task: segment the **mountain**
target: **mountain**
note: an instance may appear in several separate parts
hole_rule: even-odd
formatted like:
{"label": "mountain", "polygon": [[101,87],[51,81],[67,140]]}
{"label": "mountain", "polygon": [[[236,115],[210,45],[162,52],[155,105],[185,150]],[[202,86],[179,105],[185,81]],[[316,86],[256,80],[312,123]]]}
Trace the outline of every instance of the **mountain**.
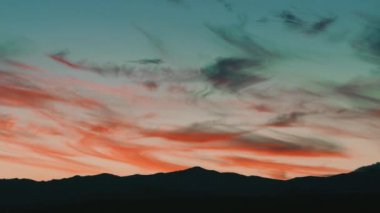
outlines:
{"label": "mountain", "polygon": [[202,206],[211,211],[219,209],[225,210],[242,211],[249,209],[279,209],[299,207],[311,210],[328,205],[343,208],[354,205],[362,210],[366,208],[372,208],[373,203],[380,198],[380,163],[360,168],[350,173],[343,174],[326,177],[309,177],[297,178],[285,181],[270,179],[254,176],[245,176],[233,173],[222,173],[197,167],[169,173],[159,173],[151,175],[136,175],[121,177],[109,174],[101,174],[93,176],[78,176],[57,180],[39,182],[25,179],[18,179],[0,180],[0,212],[56,212],[60,210],[67,212],[79,211],[104,212],[117,212],[116,209],[135,209],[140,212],[144,209],[153,210],[165,208],[171,208],[183,212],[187,210],[198,211],[197,207]]}
{"label": "mountain", "polygon": [[373,172],[380,171],[380,162],[377,162],[377,163],[367,166],[361,167],[354,171],[357,172]]}

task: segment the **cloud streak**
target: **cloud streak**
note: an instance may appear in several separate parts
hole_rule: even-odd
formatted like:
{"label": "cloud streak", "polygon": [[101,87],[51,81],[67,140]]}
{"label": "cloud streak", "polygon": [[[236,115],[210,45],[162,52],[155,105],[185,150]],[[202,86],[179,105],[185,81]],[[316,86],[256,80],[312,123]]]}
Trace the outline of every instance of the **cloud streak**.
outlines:
{"label": "cloud streak", "polygon": [[295,173],[301,175],[313,175],[318,176],[322,175],[335,174],[346,172],[345,170],[328,167],[316,166],[309,166],[293,164],[282,163],[270,161],[266,161],[243,157],[229,156],[223,158],[226,162],[227,165],[231,164],[236,166],[240,166],[251,167],[264,171],[269,177],[277,179],[288,179],[287,173]]}
{"label": "cloud streak", "polygon": [[321,17],[317,20],[313,22],[309,21],[307,21],[294,13],[293,12],[288,10],[285,10],[281,12],[281,14],[277,16],[281,19],[283,24],[284,24],[290,29],[298,31],[304,34],[313,35],[317,35],[322,33],[328,29],[329,28],[336,22],[337,18],[336,16],[322,17]]}

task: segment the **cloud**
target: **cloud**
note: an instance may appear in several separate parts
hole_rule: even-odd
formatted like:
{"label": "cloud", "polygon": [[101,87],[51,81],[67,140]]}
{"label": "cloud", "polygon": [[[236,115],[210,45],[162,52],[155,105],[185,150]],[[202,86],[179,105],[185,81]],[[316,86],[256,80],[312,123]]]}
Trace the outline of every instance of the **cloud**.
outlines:
{"label": "cloud", "polygon": [[7,72],[0,72],[0,76],[2,77],[0,81],[0,90],[2,95],[0,97],[0,105],[19,107],[34,108],[41,108],[45,105],[50,102],[65,102],[64,98],[51,94],[42,89],[39,88],[23,77],[19,75],[14,74]]}
{"label": "cloud", "polygon": [[278,55],[259,44],[243,29],[243,26],[235,27],[217,27],[206,23],[206,27],[226,43],[235,48],[245,55],[244,57],[234,57],[220,58],[212,65],[202,69],[201,72],[214,86],[232,91],[238,91],[238,90],[253,84],[267,80],[267,79],[257,74],[257,71],[265,67],[276,58],[278,58]]}
{"label": "cloud", "polygon": [[85,109],[103,109],[106,107],[104,105],[96,100],[89,98],[85,98],[80,96],[76,94],[71,94],[67,92],[66,94],[59,94],[54,92],[50,92],[37,84],[32,82],[31,76],[25,76],[25,77],[20,74],[16,74],[4,71],[0,71],[0,93],[2,94],[0,97],[0,105],[14,107],[34,109],[44,109],[51,108],[53,104],[64,104]]}
{"label": "cloud", "polygon": [[145,65],[148,64],[159,64],[163,63],[163,60],[161,59],[141,59],[139,60],[131,61],[131,62]]}
{"label": "cloud", "polygon": [[[71,69],[82,71],[90,72],[106,77],[125,77],[131,80],[141,83],[149,81],[164,82],[170,82],[172,81],[177,82],[193,80],[195,78],[199,79],[199,72],[196,70],[184,70],[174,68],[170,66],[159,66],[163,62],[158,59],[151,59],[135,61],[140,65],[134,66],[123,64],[120,65],[112,63],[100,64],[86,62],[82,61],[80,62],[76,62],[68,58],[68,51],[62,51],[57,53],[49,55],[49,58]],[[147,66],[149,64],[153,64],[158,66]]]}
{"label": "cloud", "polygon": [[156,137],[178,142],[191,143],[203,143],[218,142],[229,141],[244,133],[239,131],[238,132],[232,131],[220,131],[218,128],[203,124],[195,124],[188,127],[171,130],[141,130],[141,134],[147,137]]}
{"label": "cloud", "polygon": [[274,58],[276,54],[259,44],[246,32],[240,27],[236,28],[232,27],[219,27],[209,24],[204,25],[212,32],[228,44],[234,47],[242,52],[246,54],[253,60],[262,61],[260,62],[265,63],[270,60]]}
{"label": "cloud", "polygon": [[[13,71],[0,70],[0,107],[7,112],[0,115],[0,141],[17,146],[12,154],[1,156],[9,162],[13,158],[15,163],[27,164],[48,169],[66,171],[67,173],[104,171],[119,172],[130,167],[142,172],[171,171],[181,169],[200,161],[198,153],[213,162],[225,161],[247,169],[256,166],[276,178],[286,178],[288,172],[298,175],[323,174],[332,173],[338,170],[288,164],[273,160],[278,158],[288,162],[292,159],[307,159],[314,163],[325,158],[345,158],[340,160],[351,160],[344,147],[336,145],[335,141],[289,135],[272,134],[271,130],[281,127],[298,127],[300,121],[313,110],[324,112],[338,107],[325,107],[323,102],[326,94],[296,91],[288,91],[276,85],[260,90],[253,91],[262,95],[260,100],[248,95],[250,107],[253,103],[254,112],[247,104],[235,99],[236,95],[214,96],[200,101],[199,105],[182,103],[184,94],[191,95],[193,84],[181,80],[186,75],[180,70],[162,65],[161,59],[149,58],[135,61],[131,65],[97,64],[92,62],[71,60],[67,52],[61,52],[48,56],[53,60],[70,69],[95,73],[104,76],[125,76],[133,80],[122,86],[108,86],[106,80],[104,84],[60,76],[41,76],[37,77],[37,73],[19,72],[23,70],[44,70],[39,67],[7,58],[0,63]],[[216,88],[232,91],[236,91],[267,80],[260,72],[277,59],[278,55],[265,46],[259,43],[240,26],[236,28],[209,26],[209,29],[228,45],[238,50],[236,56],[220,57],[200,70],[189,70],[190,75],[197,77],[197,84],[201,77]],[[336,94],[378,106],[378,82],[374,81],[353,81],[343,85],[334,86],[334,91],[329,98],[337,98]],[[214,119],[210,113],[214,107],[229,116],[223,119],[235,125],[224,125],[220,122],[178,126],[172,129],[148,128],[150,120],[154,124],[166,125],[172,122],[190,122],[197,119]],[[324,124],[319,126],[307,123],[301,126],[313,131],[322,131],[330,136],[343,136],[354,137],[355,132],[351,132],[340,125],[338,118],[328,126]],[[363,112],[377,116],[375,108],[366,107]],[[251,156],[263,157],[274,161],[259,162]],[[173,109],[173,105],[177,114],[173,118],[167,109]],[[270,130],[267,135],[260,134],[262,130]],[[297,103],[300,99],[307,104],[302,106]],[[283,106],[292,108],[284,113]],[[225,159],[220,156],[226,154],[232,155]],[[275,118],[265,123],[270,115]],[[322,100],[321,104],[315,104],[315,100]],[[89,164],[92,160],[100,165]],[[358,127],[358,132],[364,134],[362,129]],[[16,155],[19,150],[24,151]],[[359,124],[368,127],[364,123]]]}
{"label": "cloud", "polygon": [[358,38],[353,41],[352,45],[356,50],[361,58],[372,63],[374,63],[380,65],[380,20],[379,18],[375,18],[371,19],[367,18],[366,21],[367,21],[366,26],[364,30],[359,36]]}
{"label": "cloud", "polygon": [[340,147],[332,143],[318,139],[299,137],[301,136],[286,135],[281,139],[267,136],[263,136],[243,130],[232,130],[225,126],[216,127],[206,123],[204,124],[200,124],[192,125],[188,127],[171,130],[147,130],[141,129],[139,133],[146,137],[156,137],[180,143],[186,143],[190,145],[195,149],[200,150],[221,150],[243,152],[250,152],[270,156],[282,156],[305,157],[347,157]]}
{"label": "cloud", "polygon": [[[85,155],[91,156],[106,160],[110,160],[129,164],[140,168],[145,170],[154,171],[171,171],[178,170],[186,168],[178,164],[165,161],[159,159],[154,157],[151,153],[157,152],[161,151],[159,147],[149,146],[143,145],[139,145],[135,143],[126,143],[116,139],[112,137],[113,132],[108,132],[110,127],[105,127],[108,129],[102,134],[98,134],[97,130],[93,128],[89,131],[85,129],[77,130],[80,135],[79,140],[71,144],[71,147]],[[118,126],[114,126],[112,129],[116,130]],[[125,131],[125,127],[120,129]]]}
{"label": "cloud", "polygon": [[143,84],[148,90],[153,91],[158,89],[159,88],[159,84],[157,82],[153,81],[147,81],[143,83]]}
{"label": "cloud", "polygon": [[225,9],[225,10],[229,12],[233,12],[234,10],[232,3],[229,2],[225,0],[217,0],[215,1],[222,5]]}
{"label": "cloud", "polygon": [[16,121],[16,120],[12,115],[6,114],[0,114],[0,135],[5,136],[5,135],[9,135],[9,131],[11,131],[15,125]]}
{"label": "cloud", "polygon": [[266,113],[270,113],[274,112],[274,109],[268,105],[266,104],[254,104],[249,108],[256,110],[257,112]]}
{"label": "cloud", "polygon": [[251,134],[247,135],[244,135],[236,139],[231,146],[232,150],[235,146],[240,150],[244,150],[254,152],[260,154],[271,156],[282,156],[305,157],[344,157],[348,156],[341,150],[341,148],[331,143],[322,140],[297,136],[286,135],[283,139],[279,139],[271,137]]}
{"label": "cloud", "polygon": [[285,25],[291,29],[296,30],[305,34],[314,35],[320,34],[321,33],[327,30],[337,19],[337,17],[320,17],[317,21],[313,22],[306,21],[306,20],[301,18],[293,13],[293,12],[287,10],[283,10],[279,17]]}
{"label": "cloud", "polygon": [[[65,149],[61,149],[51,146],[51,144],[47,145],[38,141],[48,134],[53,135],[51,131],[54,128],[45,129],[41,126],[28,124],[29,125],[23,125],[23,119],[15,117],[11,115],[0,115],[0,143],[7,149],[14,147],[18,147],[11,152],[5,152],[0,155],[0,159],[5,161],[49,169],[66,172],[70,174],[77,173],[77,174],[88,173],[94,173],[100,171],[99,167],[71,159],[71,157],[75,156],[79,153],[76,153],[71,150]],[[55,132],[53,136],[57,136]]]}
{"label": "cloud", "polygon": [[14,60],[8,59],[5,60],[1,62],[9,66],[15,67],[21,70],[29,71],[42,72],[47,72],[47,71],[39,67],[30,65],[25,63]]}
{"label": "cloud", "polygon": [[294,14],[293,12],[285,10],[286,11],[282,11],[282,12],[279,16],[282,20],[284,24],[293,29],[302,29],[305,27],[306,23],[305,21]]}
{"label": "cloud", "polygon": [[337,19],[336,17],[322,17],[321,19],[312,24],[310,28],[307,32],[310,34],[318,34],[328,29]]}
{"label": "cloud", "polygon": [[317,166],[311,166],[294,164],[275,162],[276,161],[260,160],[252,158],[234,156],[224,156],[223,158],[225,161],[222,166],[233,166],[249,168],[254,168],[262,172],[267,174],[267,176],[277,179],[288,179],[285,174],[291,173],[304,176],[307,175],[328,175],[342,173],[348,171],[340,169],[331,167]]}
{"label": "cloud", "polygon": [[67,59],[67,55],[70,53],[67,51],[62,51],[52,54],[50,54],[49,57],[55,61],[60,63],[64,65],[73,69],[91,69],[86,66],[78,62],[78,63],[71,62],[71,61]]}
{"label": "cloud", "polygon": [[216,87],[220,88],[224,88],[233,91],[237,91],[242,88],[261,82],[266,80],[266,78],[262,77],[257,74],[248,72],[247,69],[258,69],[263,66],[262,61],[252,59],[244,58],[221,58],[216,61],[216,63],[208,67],[202,69],[201,72],[207,79],[210,82]]}
{"label": "cloud", "polygon": [[69,175],[76,174],[76,175],[85,174],[92,174],[99,173],[104,170],[104,168],[102,169],[92,165],[89,165],[78,162],[72,161],[68,161],[64,159],[60,160],[54,159],[44,159],[29,157],[16,156],[5,154],[0,154],[0,160],[19,164],[28,165],[33,167],[37,167],[61,172],[65,172]]}
{"label": "cloud", "polygon": [[301,112],[290,112],[292,113],[281,114],[277,116],[272,120],[267,123],[266,126],[279,127],[286,127],[291,126],[297,122],[298,122],[300,118],[306,115],[307,115],[307,113]]}
{"label": "cloud", "polygon": [[[0,116],[0,143],[9,143],[9,147],[14,148],[12,155],[0,156],[2,160],[15,163],[44,168],[48,170],[60,171],[70,174],[92,174],[106,171],[110,168],[85,163],[80,160],[74,160],[78,156],[82,158],[96,158],[100,161],[112,161],[137,167],[145,171],[172,171],[186,168],[173,162],[164,161],[155,157],[154,153],[165,151],[166,148],[136,144],[131,144],[126,134],[135,134],[141,129],[137,125],[124,121],[125,115],[121,120],[119,114],[108,108],[112,106],[105,105],[98,100],[83,96],[78,93],[72,93],[68,90],[60,90],[59,94],[55,89],[48,89],[39,85],[41,79],[2,71],[0,81],[0,105],[2,106],[25,110],[33,112],[32,120],[22,117],[19,121],[12,115],[5,114]],[[57,107],[63,105],[78,107],[75,111],[69,113],[62,108]],[[14,156],[20,149],[26,151],[22,156]],[[122,139],[116,135],[123,135]],[[59,81],[60,85],[65,83]]]}
{"label": "cloud", "polygon": [[378,97],[376,93],[380,88],[379,84],[380,79],[374,78],[370,79],[356,79],[347,83],[335,87],[335,91],[339,94],[349,98],[352,100],[357,101],[361,101],[366,103],[375,104],[377,105],[380,104],[380,97]]}
{"label": "cloud", "polygon": [[59,63],[72,69],[88,71],[105,76],[123,76],[121,75],[127,76],[131,75],[131,74],[134,70],[134,68],[127,67],[124,65],[121,66],[117,65],[110,64],[102,66],[93,64],[89,64],[84,62],[74,62],[68,59],[67,56],[69,53],[66,51],[62,51],[54,54],[50,54],[49,57],[53,60]]}

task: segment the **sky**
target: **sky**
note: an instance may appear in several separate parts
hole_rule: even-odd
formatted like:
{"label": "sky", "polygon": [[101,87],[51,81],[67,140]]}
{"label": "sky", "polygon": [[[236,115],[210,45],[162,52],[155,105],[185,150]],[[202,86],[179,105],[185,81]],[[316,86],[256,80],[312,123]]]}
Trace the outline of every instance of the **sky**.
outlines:
{"label": "sky", "polygon": [[41,0],[2,0],[0,11],[0,178],[25,178],[45,180],[81,175],[108,173],[119,175],[146,174],[175,171],[197,166],[213,170],[282,179],[313,175],[324,176],[352,171],[358,167],[380,161],[380,17],[377,12],[380,5],[379,0],[282,0],[113,0],[103,1],[67,0],[63,1]]}

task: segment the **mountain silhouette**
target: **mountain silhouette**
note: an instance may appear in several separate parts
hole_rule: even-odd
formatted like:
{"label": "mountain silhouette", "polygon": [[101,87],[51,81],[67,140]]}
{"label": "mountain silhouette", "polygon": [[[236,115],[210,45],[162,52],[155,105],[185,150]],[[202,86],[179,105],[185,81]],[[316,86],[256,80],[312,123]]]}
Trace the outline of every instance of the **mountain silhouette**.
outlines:
{"label": "mountain silhouette", "polygon": [[304,208],[308,212],[321,208],[347,208],[371,209],[380,197],[380,163],[360,168],[350,173],[342,174],[326,177],[302,177],[284,181],[252,176],[246,176],[234,173],[223,173],[198,167],[189,168],[185,170],[168,173],[160,173],[149,175],[133,175],[124,177],[108,174],[102,174],[91,176],[76,176],[59,180],[43,181],[36,181],[24,179],[12,179],[0,180],[0,212],[71,212],[75,211],[104,212],[118,212],[119,209],[140,211],[147,210],[151,211],[166,208],[171,208],[182,212],[187,211],[200,211],[199,206],[203,206],[200,210],[230,210],[234,212],[250,209],[264,210],[262,209],[282,210],[289,208]]}

